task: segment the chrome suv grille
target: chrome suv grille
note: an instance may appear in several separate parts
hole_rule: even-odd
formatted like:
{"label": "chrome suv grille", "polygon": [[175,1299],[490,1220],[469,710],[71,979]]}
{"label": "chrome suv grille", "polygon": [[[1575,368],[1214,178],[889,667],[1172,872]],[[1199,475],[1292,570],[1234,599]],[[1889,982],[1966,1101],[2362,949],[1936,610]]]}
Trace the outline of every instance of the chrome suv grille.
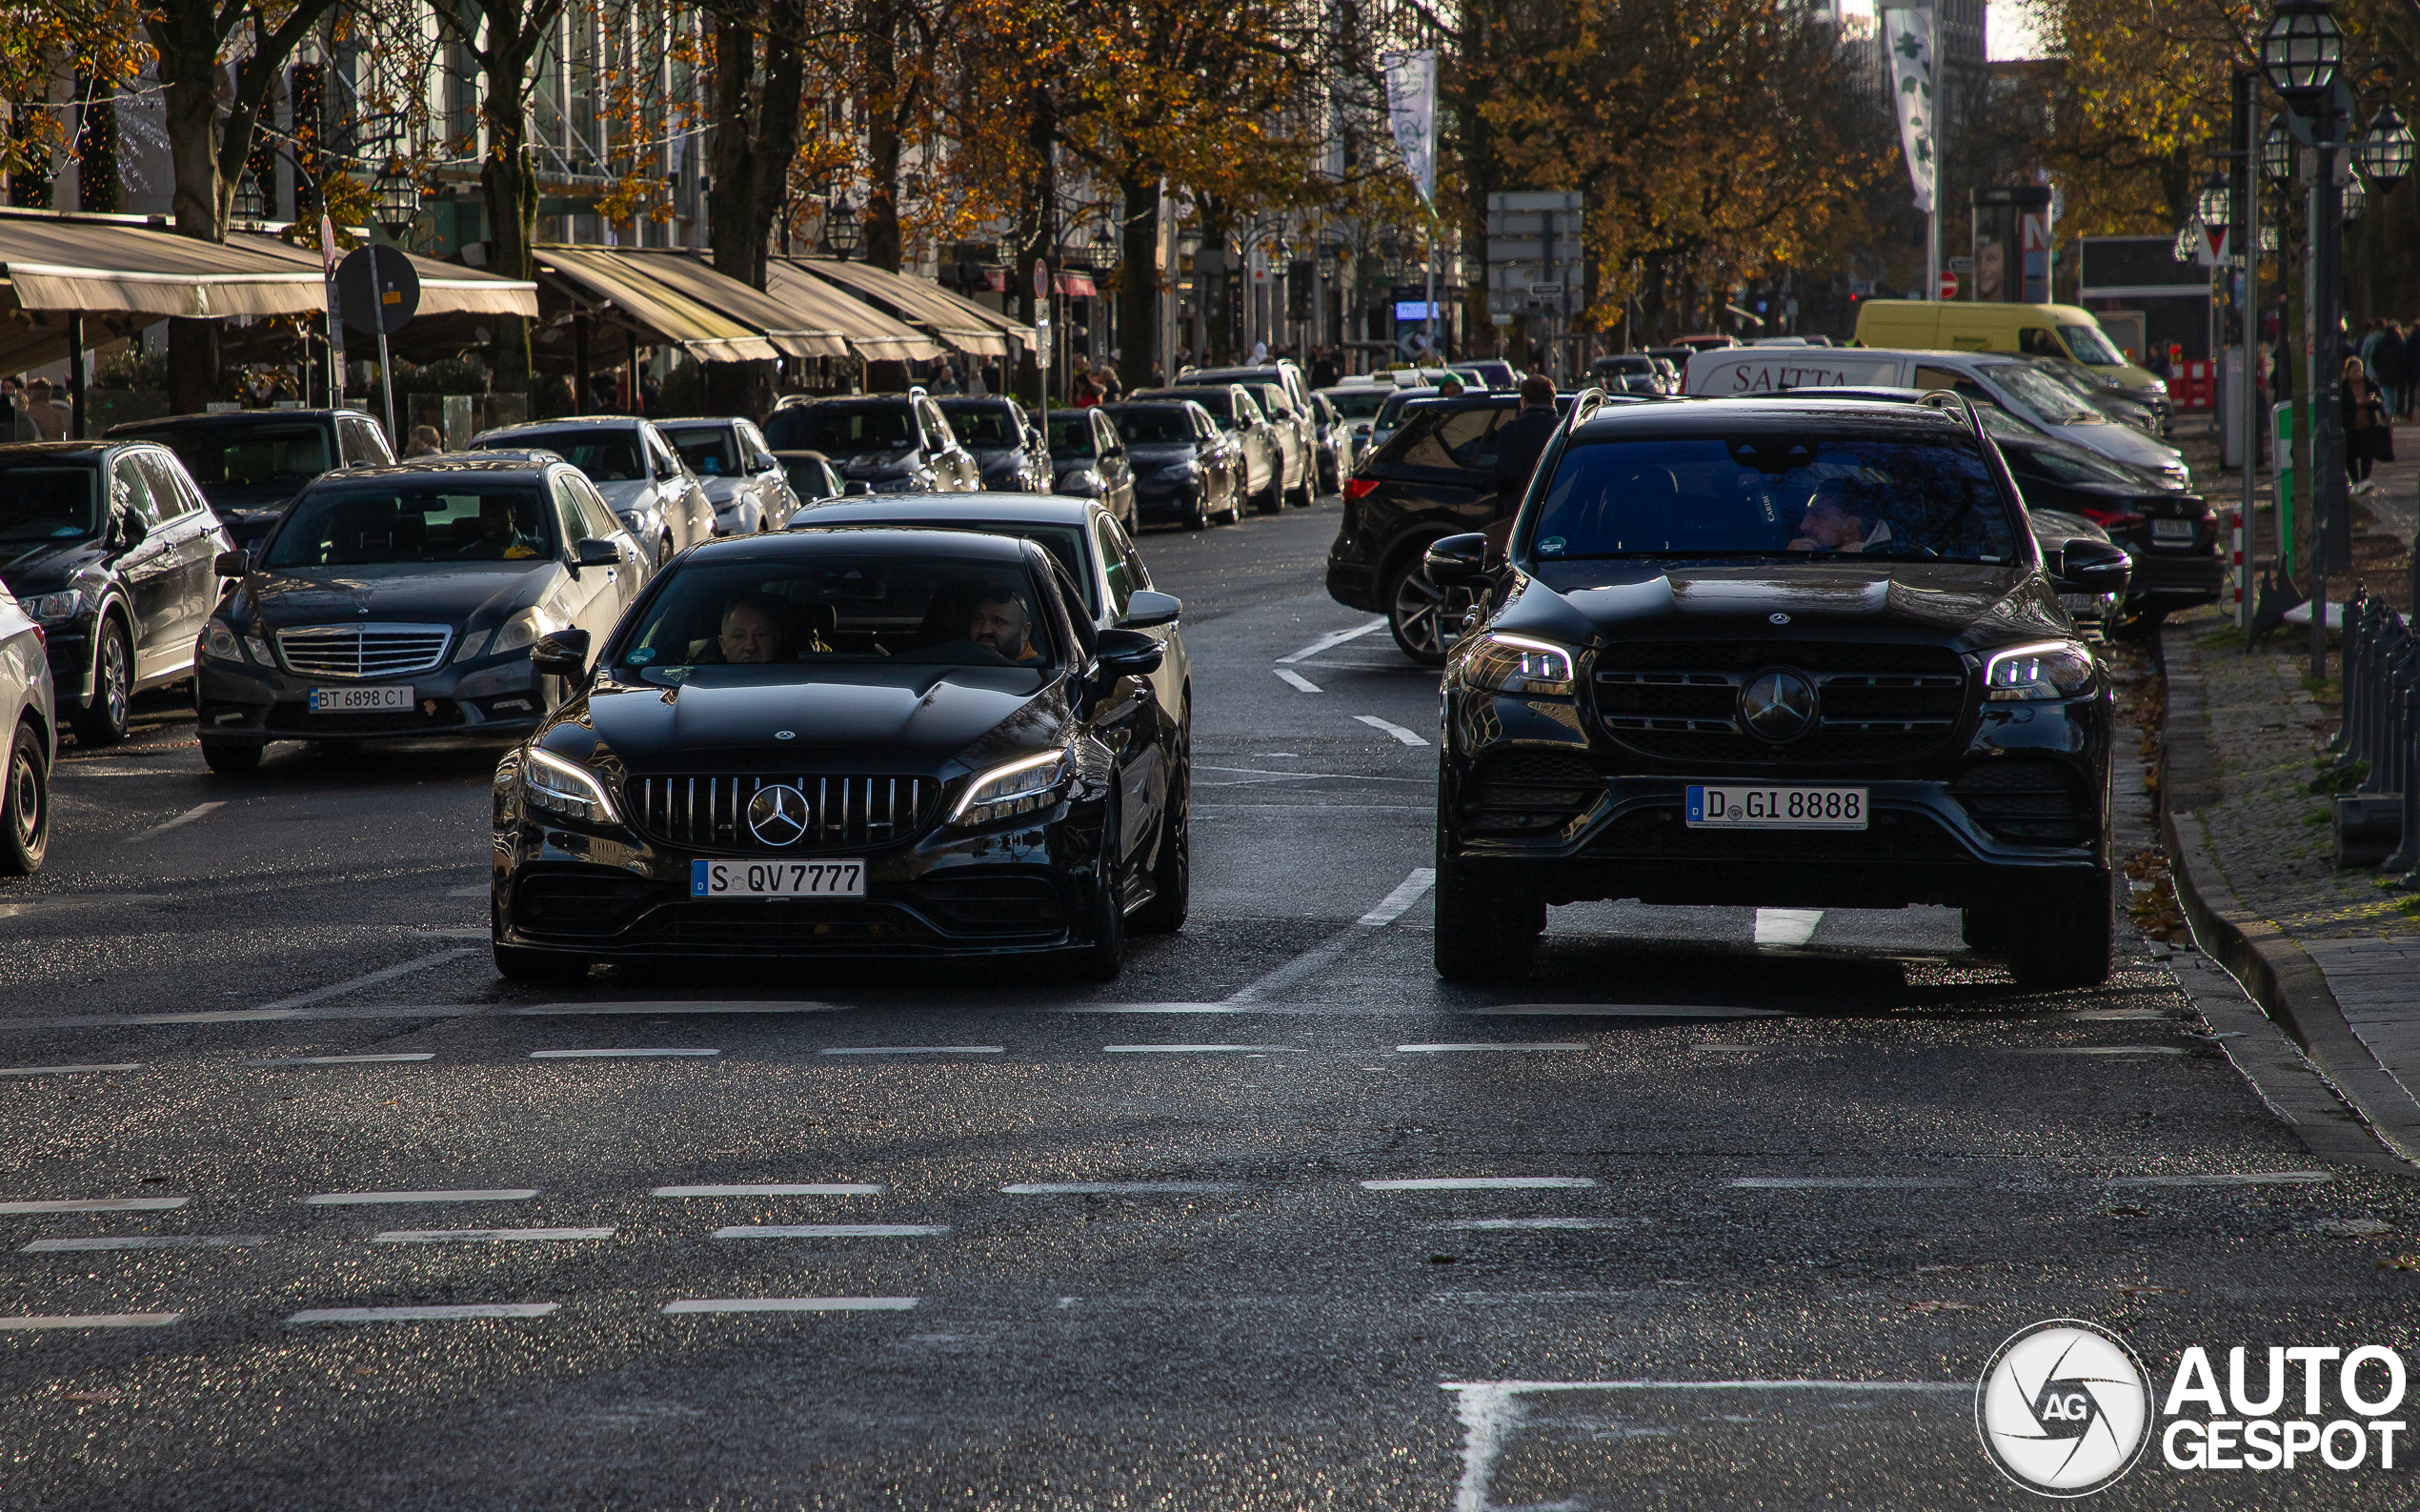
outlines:
{"label": "chrome suv grille", "polygon": [[[1881,763],[1926,756],[1953,731],[1965,711],[1969,678],[1961,657],[1945,648],[1921,646],[1699,642],[1618,644],[1598,655],[1593,685],[1599,718],[1611,737],[1642,756],[1660,760],[1734,764]],[[1758,737],[1741,725],[1740,692],[1757,674],[1776,668],[1799,670],[1817,685],[1817,725],[1798,739],[1775,745]]]}
{"label": "chrome suv grille", "polygon": [[289,628],[276,633],[277,649],[289,672],[300,675],[353,678],[383,678],[420,673],[442,666],[454,631],[448,625],[371,623]]}
{"label": "chrome suv grille", "polygon": [[[939,796],[939,782],[916,776],[654,776],[630,778],[624,792],[638,827],[651,837],[679,846],[781,854],[884,844],[910,838],[922,832]],[[748,823],[750,806],[759,789],[779,785],[797,788],[806,800],[804,834],[787,845],[773,845],[756,836]]]}

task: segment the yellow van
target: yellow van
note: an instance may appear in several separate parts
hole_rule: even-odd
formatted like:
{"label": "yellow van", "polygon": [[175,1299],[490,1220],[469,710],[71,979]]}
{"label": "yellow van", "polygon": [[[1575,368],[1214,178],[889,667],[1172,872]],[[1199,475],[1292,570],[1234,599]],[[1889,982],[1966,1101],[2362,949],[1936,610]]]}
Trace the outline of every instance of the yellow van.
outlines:
{"label": "yellow van", "polygon": [[2075,306],[1960,301],[1868,300],[1860,304],[1854,340],[1860,346],[2022,353],[2068,361],[2113,384],[2128,397],[2165,411],[2166,384],[2146,370],[2127,362],[2088,311]]}

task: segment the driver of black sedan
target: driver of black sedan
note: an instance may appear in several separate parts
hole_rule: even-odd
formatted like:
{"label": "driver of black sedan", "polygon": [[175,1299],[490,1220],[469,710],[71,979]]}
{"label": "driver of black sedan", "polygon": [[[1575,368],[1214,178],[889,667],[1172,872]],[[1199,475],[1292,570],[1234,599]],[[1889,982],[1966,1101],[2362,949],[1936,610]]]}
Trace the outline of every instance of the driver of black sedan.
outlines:
{"label": "driver of black sedan", "polygon": [[1016,595],[982,597],[974,606],[967,638],[996,652],[1011,662],[1025,663],[1039,660],[1039,654],[1030,645],[1031,615]]}

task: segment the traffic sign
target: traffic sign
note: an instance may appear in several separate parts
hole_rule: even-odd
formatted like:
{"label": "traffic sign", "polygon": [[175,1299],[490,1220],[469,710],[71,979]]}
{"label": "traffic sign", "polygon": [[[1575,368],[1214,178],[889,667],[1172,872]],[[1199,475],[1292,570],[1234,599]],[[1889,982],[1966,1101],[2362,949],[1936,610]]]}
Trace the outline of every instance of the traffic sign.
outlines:
{"label": "traffic sign", "polygon": [[1034,296],[1038,301],[1047,299],[1050,290],[1050,278],[1046,260],[1038,257],[1033,264],[1032,274]]}
{"label": "traffic sign", "polygon": [[416,312],[419,295],[419,281],[408,256],[393,246],[375,245],[354,249],[338,266],[336,276],[345,323],[362,333],[391,334],[401,330]]}
{"label": "traffic sign", "polygon": [[1959,287],[1959,279],[1955,271],[1944,270],[1941,275],[1938,293],[1939,299],[1945,301],[1954,300],[1958,296]]}

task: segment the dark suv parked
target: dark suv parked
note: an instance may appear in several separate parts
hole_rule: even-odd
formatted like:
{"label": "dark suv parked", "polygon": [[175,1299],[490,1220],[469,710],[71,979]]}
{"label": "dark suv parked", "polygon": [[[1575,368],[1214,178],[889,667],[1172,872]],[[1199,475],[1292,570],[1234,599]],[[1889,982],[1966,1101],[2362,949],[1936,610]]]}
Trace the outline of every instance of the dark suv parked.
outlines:
{"label": "dark suv parked", "polygon": [[[1445,670],[1437,851],[1436,966],[1450,978],[1525,973],[1550,905],[1610,897],[1675,904],[1963,908],[1968,944],[2007,955],[2021,985],[2090,986],[2107,976],[2112,931],[2109,682],[2060,603],[2008,474],[1968,410],[1801,398],[1601,407],[1586,395],[1541,461],[1501,559],[1474,534],[1432,546],[1426,571],[1441,582],[1490,588]],[[2066,578],[2087,592],[2123,582],[2124,554],[2111,546],[2074,540],[2064,548]]]}
{"label": "dark suv parked", "polygon": [[821,453],[838,472],[849,494],[973,492],[981,488],[981,470],[975,457],[958,439],[938,405],[919,388],[900,393],[785,401],[767,415],[762,429],[774,451],[808,450]]}
{"label": "dark suv parked", "polygon": [[325,472],[341,467],[390,464],[395,459],[378,421],[360,412],[323,409],[246,411],[129,422],[110,429],[109,436],[154,440],[174,452],[238,548],[253,549],[302,487]]}

